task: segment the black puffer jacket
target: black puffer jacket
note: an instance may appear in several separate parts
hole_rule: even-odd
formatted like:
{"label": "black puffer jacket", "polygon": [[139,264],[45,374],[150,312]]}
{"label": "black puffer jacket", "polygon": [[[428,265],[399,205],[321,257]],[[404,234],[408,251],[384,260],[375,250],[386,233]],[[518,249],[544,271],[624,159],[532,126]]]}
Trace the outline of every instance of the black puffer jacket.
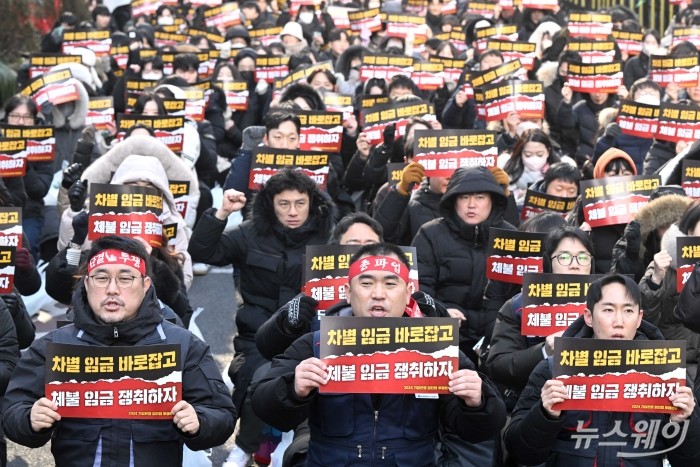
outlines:
{"label": "black puffer jacket", "polygon": [[224,232],[227,223],[214,217],[214,207],[205,212],[196,226],[189,243],[189,251],[194,261],[221,266],[232,264],[240,273],[240,290],[244,304],[237,310],[236,323],[239,337],[252,340],[259,327],[271,317],[273,313],[300,292],[302,277],[302,262],[306,246],[326,244],[330,236],[333,219],[331,203],[317,188],[312,196],[309,218],[305,224],[295,229],[284,228],[277,220],[271,200],[261,192],[254,198],[252,217],[233,229]]}
{"label": "black puffer jacket", "polygon": [[[690,425],[684,439],[679,432],[669,434],[668,438],[661,436],[650,439],[647,444],[628,442],[632,437],[636,436],[635,425],[642,426],[643,421],[648,427],[659,423],[664,428],[669,420],[669,414],[592,411],[562,411],[560,418],[549,417],[541,402],[542,387],[552,376],[552,361],[543,360],[537,365],[519,399],[505,433],[505,444],[508,451],[519,464],[576,467],[602,466],[619,467],[662,467],[664,449],[668,450],[668,459],[673,466],[697,466],[700,461],[700,452],[696,448],[700,439],[700,421],[697,408],[688,419]],[[580,317],[564,333],[564,337],[593,338],[592,329],[584,324],[584,318]],[[663,336],[656,327],[642,320],[634,340],[663,340]],[[587,443],[579,443],[584,429],[599,436],[587,438]],[[620,452],[631,453],[626,457],[617,457]]]}
{"label": "black puffer jacket", "polygon": [[[441,201],[440,206],[442,217],[427,223],[420,228],[412,244],[417,250],[420,284],[421,290],[431,295],[445,304],[446,308],[456,308],[463,312],[467,319],[461,326],[461,342],[471,347],[483,336],[490,336],[496,316],[486,317],[483,311],[483,296],[487,281],[485,273],[486,267],[486,251],[488,246],[489,234],[492,227],[514,230],[514,227],[503,220],[507,199],[501,187],[488,169],[481,167],[460,169],[455,172]],[[489,217],[483,222],[477,225],[468,225],[457,216],[454,208],[457,198],[463,193],[485,192],[491,194],[492,206]]]}
{"label": "black puffer jacket", "polygon": [[[88,304],[84,283],[80,282],[73,297],[76,324],[63,327],[34,342],[18,363],[9,385],[3,405],[3,421],[7,437],[23,445],[35,448],[52,441],[51,451],[58,466],[95,465],[159,465],[182,466],[182,443],[194,450],[207,449],[224,443],[235,429],[236,413],[229,395],[207,345],[186,330],[163,320],[153,287],[148,290],[134,319],[116,324],[100,324]],[[182,363],[182,394],[178,397],[194,406],[200,423],[200,430],[196,436],[187,436],[170,420],[91,419],[65,418],[54,424],[52,428],[36,432],[31,427],[29,414],[35,401],[45,396],[45,376],[46,346],[51,342],[89,346],[144,346],[160,344],[180,344],[183,350]]]}
{"label": "black puffer jacket", "polygon": [[442,195],[431,190],[426,180],[417,191],[408,196],[400,195],[395,186],[389,189],[386,196],[373,214],[374,218],[381,224],[384,230],[384,237],[386,241],[402,245],[409,244],[415,236],[421,226],[430,221],[440,217],[439,207]]}
{"label": "black puffer jacket", "polygon": [[592,102],[589,94],[583,94],[583,99],[573,105],[562,101],[557,112],[557,118],[560,124],[561,132],[560,144],[564,153],[575,157],[580,166],[585,160],[593,157],[598,127],[597,115],[602,109],[612,106],[616,99],[614,95],[610,95],[605,103],[598,105]]}

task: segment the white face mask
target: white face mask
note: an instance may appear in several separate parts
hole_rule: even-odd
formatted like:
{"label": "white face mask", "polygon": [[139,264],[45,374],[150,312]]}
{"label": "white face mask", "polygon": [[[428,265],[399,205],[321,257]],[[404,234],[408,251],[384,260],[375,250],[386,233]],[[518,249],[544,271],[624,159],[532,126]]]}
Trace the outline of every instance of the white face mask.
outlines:
{"label": "white face mask", "polygon": [[158,18],[158,24],[163,26],[168,25],[173,25],[174,23],[174,18],[171,16],[162,16]]}
{"label": "white face mask", "polygon": [[658,106],[660,105],[660,98],[651,95],[645,94],[641,96],[639,96],[636,100],[636,102],[643,104]]}
{"label": "white face mask", "polygon": [[159,80],[163,77],[161,73],[154,72],[156,73],[150,72],[145,72],[143,73],[142,74],[142,78],[145,80]]}
{"label": "white face mask", "polygon": [[300,13],[298,18],[300,23],[310,24],[313,21],[314,13],[309,11],[305,11]]}
{"label": "white face mask", "polygon": [[523,164],[525,168],[529,171],[533,172],[540,171],[546,165],[547,161],[547,157],[539,157],[533,156],[531,157],[522,157]]}

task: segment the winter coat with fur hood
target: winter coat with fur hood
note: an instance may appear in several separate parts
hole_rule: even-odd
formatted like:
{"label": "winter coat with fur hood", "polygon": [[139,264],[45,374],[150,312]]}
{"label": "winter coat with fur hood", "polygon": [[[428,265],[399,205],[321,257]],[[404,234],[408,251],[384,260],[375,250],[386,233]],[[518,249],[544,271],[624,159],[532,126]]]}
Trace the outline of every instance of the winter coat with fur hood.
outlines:
{"label": "winter coat with fur hood", "polygon": [[236,313],[236,323],[239,337],[252,340],[259,327],[272,316],[275,311],[284,305],[300,292],[302,279],[302,262],[306,246],[326,244],[331,234],[333,218],[332,204],[319,189],[315,188],[312,194],[309,218],[302,226],[292,229],[284,227],[277,219],[271,197],[263,190],[257,194],[253,200],[252,214],[250,218],[232,229],[224,231],[227,221],[215,217],[215,207],[205,211],[198,223],[190,240],[189,251],[195,261],[221,266],[232,264],[240,273],[240,292],[244,302]]}
{"label": "winter coat with fur hood", "polygon": [[[634,275],[635,280],[639,281],[645,273],[647,265],[653,261],[653,256],[661,250],[661,240],[655,232],[660,228],[666,228],[678,222],[687,208],[692,203],[692,199],[684,196],[674,195],[665,195],[650,202],[639,210],[635,217],[635,221],[626,228],[623,236],[618,240],[613,249],[611,272]],[[634,224],[638,224],[638,230]]]}
{"label": "winter coat with fur hood", "polygon": [[[180,165],[181,161],[171,153],[170,166],[171,170],[169,174],[160,157],[143,156],[130,152],[134,147],[130,144],[123,147],[117,146],[89,167],[82,175],[82,179],[87,180],[91,183],[104,183],[121,184],[132,182],[145,181],[156,187],[163,195],[163,210],[160,217],[163,224],[177,224],[177,232],[174,241],[174,247],[177,253],[182,254],[184,258],[182,269],[186,289],[190,286],[193,278],[191,257],[187,251],[189,239],[191,232],[185,221],[177,211],[174,200],[169,188],[169,177],[182,176],[171,180],[187,180],[185,176],[192,176],[192,172]],[[58,246],[59,250],[65,249],[73,235],[72,220],[78,213],[68,208],[62,215]],[[137,138],[139,142],[153,146],[160,143],[154,138],[147,136],[128,137],[124,144],[133,138]],[[88,241],[83,244],[83,249],[89,249],[91,243]],[[145,152],[147,154],[157,153],[152,149]],[[190,191],[194,190],[190,179]],[[173,169],[174,166],[182,170]]]}
{"label": "winter coat with fur hood", "polygon": [[677,239],[685,236],[678,228],[677,224],[673,224],[664,235],[661,242],[662,248],[666,249],[672,258],[671,264],[667,270],[661,284],[657,285],[651,279],[654,268],[653,260],[648,266],[645,274],[639,284],[642,297],[641,307],[644,312],[644,319],[650,322],[658,327],[667,340],[685,340],[687,345],[686,356],[686,363],[697,365],[700,349],[700,334],[692,331],[685,327],[681,321],[674,316],[674,309],[679,300],[679,294],[677,290],[677,269],[678,261],[676,247]]}

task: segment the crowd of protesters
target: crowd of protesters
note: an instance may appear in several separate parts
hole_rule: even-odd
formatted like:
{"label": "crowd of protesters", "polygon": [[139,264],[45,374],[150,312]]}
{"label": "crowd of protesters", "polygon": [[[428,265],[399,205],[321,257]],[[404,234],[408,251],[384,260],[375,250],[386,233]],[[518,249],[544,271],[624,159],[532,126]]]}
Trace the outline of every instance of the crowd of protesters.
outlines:
{"label": "crowd of protesters", "polygon": [[[620,86],[608,92],[574,90],[566,75],[587,60],[569,46],[576,41],[569,27],[570,15],[587,11],[569,2],[521,2],[411,1],[305,1],[247,0],[236,5],[213,1],[87,1],[92,17],[84,22],[66,10],[43,38],[36,56],[77,56],[42,72],[70,71],[71,98],[37,103],[35,91],[36,68],[30,60],[16,69],[16,95],[2,96],[2,128],[53,127],[54,160],[26,162],[25,174],[0,177],[0,206],[21,209],[22,243],[14,255],[14,289],[0,299],[0,393],[6,393],[2,418],[8,438],[35,448],[51,440],[57,465],[143,465],[159,461],[183,464],[182,445],[194,451],[222,444],[238,420],[235,443],[223,467],[269,464],[283,432],[295,430],[281,465],[483,466],[494,465],[700,465],[700,414],[695,404],[698,382],[700,272],[693,273],[679,294],[677,241],[700,234],[700,204],[682,188],[684,161],[700,161],[698,138],[667,139],[629,133],[617,119],[624,101],[657,108],[666,102],[693,111],[700,109],[700,71],[694,84],[660,83],[650,77],[652,56],[700,59],[700,4],[676,4],[666,32],[646,28],[632,9],[620,5],[596,12],[609,15],[612,30],[637,37],[637,48],[616,41],[608,58],[623,65]],[[419,316],[459,319],[460,368],[450,375],[450,394],[428,399],[382,394],[318,394],[329,375],[318,353],[317,299],[302,293],[302,270],[308,245],[363,245],[349,263],[380,256],[395,261],[398,276],[380,268],[348,277],[345,299],[325,312],[327,316],[414,316],[406,304],[415,302]],[[48,342],[105,346],[179,342],[185,350],[184,402],[173,408],[173,423],[62,421],[35,370],[43,365],[47,341],[38,339],[22,298],[41,290],[67,306],[74,328],[49,334]],[[569,398],[562,382],[551,378],[555,339],[563,336],[593,339],[685,340],[688,382],[668,399],[677,410],[673,415],[562,411],[553,406]],[[521,335],[524,289],[486,277],[492,229],[544,233],[544,273],[608,276],[590,284],[586,312],[566,330],[539,337]],[[175,232],[156,246],[143,239],[95,240],[89,209],[92,183],[152,189],[163,206],[159,221]],[[234,385],[230,398],[203,343],[174,328],[189,325],[194,305],[187,294],[211,265],[233,265],[230,302],[221,304],[235,321],[234,357],[227,371]],[[486,119],[470,82],[510,61],[506,53],[483,44],[496,39],[533,44],[532,65],[500,79],[541,82],[543,106],[539,119],[513,111],[498,120]],[[249,184],[257,152],[303,150],[303,111],[344,111],[340,150],[329,154],[326,184],[320,185],[296,167],[280,168],[261,186]],[[488,167],[459,167],[447,176],[431,176],[413,146],[424,131],[475,130],[494,133],[495,164]],[[660,177],[660,184],[628,224],[589,224],[580,187],[583,181],[640,175]],[[88,119],[90,98],[110,97],[115,115],[161,117],[173,115],[169,103],[187,98],[193,89],[205,89],[203,113],[182,119],[180,149],[174,152],[147,123],[124,130],[113,121],[97,129]],[[616,430],[621,439],[636,428],[637,414],[648,423],[686,423],[684,438],[651,442],[655,452],[621,459],[616,448],[596,440],[581,447],[573,435],[584,429]],[[440,75],[440,85],[428,90],[401,70],[389,79],[366,75],[367,56],[410,57],[414,66],[448,60],[461,63],[460,75]],[[428,102],[430,112],[383,125],[379,138],[368,131],[372,102],[388,107]],[[528,192],[577,201],[568,212],[542,213],[524,221]],[[112,53],[96,53],[95,47],[69,45],[78,33],[106,32]],[[420,293],[408,288],[406,256],[395,245],[415,247]],[[264,58],[279,58],[286,75],[303,76],[283,85],[268,77]],[[383,14],[418,18],[408,34],[389,32]],[[119,251],[129,257],[127,275],[113,263],[93,265],[102,250]],[[181,210],[171,189],[174,180],[189,186],[188,208]],[[353,13],[376,9],[377,24],[356,27]],[[226,83],[237,83],[244,107],[231,106]],[[127,313],[115,321],[104,317],[126,302]],[[0,444],[0,465],[7,465],[5,439]],[[245,220],[234,226],[229,217],[239,211]],[[393,181],[391,164],[403,164]],[[221,204],[214,202],[217,189],[224,191]]]}

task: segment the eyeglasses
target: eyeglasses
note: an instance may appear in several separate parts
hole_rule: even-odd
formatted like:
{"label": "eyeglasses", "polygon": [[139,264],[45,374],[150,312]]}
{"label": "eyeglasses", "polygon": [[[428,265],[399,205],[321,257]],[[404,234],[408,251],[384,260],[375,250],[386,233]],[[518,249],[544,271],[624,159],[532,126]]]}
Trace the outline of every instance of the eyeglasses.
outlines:
{"label": "eyeglasses", "polygon": [[556,259],[560,265],[564,266],[568,266],[572,264],[574,259],[576,259],[577,263],[582,266],[586,266],[590,264],[592,260],[592,255],[585,253],[580,253],[576,255],[567,252],[563,252],[559,254],[552,256],[551,259]]}
{"label": "eyeglasses", "polygon": [[33,121],[35,117],[32,115],[27,115],[11,113],[9,115],[8,113],[8,118],[12,118],[20,120],[29,121]]}
{"label": "eyeglasses", "polygon": [[114,279],[118,287],[123,288],[128,288],[132,287],[135,279],[139,278],[143,278],[146,276],[136,276],[126,275],[114,277],[114,278],[108,275],[102,274],[95,274],[97,275],[88,276],[91,280],[93,285],[98,288],[107,288],[111,283],[112,279]]}
{"label": "eyeglasses", "polygon": [[296,210],[300,210],[306,207],[309,201],[303,200],[298,200],[291,203],[288,201],[281,201],[276,203],[276,207],[282,211],[287,211],[291,209],[292,203]]}

